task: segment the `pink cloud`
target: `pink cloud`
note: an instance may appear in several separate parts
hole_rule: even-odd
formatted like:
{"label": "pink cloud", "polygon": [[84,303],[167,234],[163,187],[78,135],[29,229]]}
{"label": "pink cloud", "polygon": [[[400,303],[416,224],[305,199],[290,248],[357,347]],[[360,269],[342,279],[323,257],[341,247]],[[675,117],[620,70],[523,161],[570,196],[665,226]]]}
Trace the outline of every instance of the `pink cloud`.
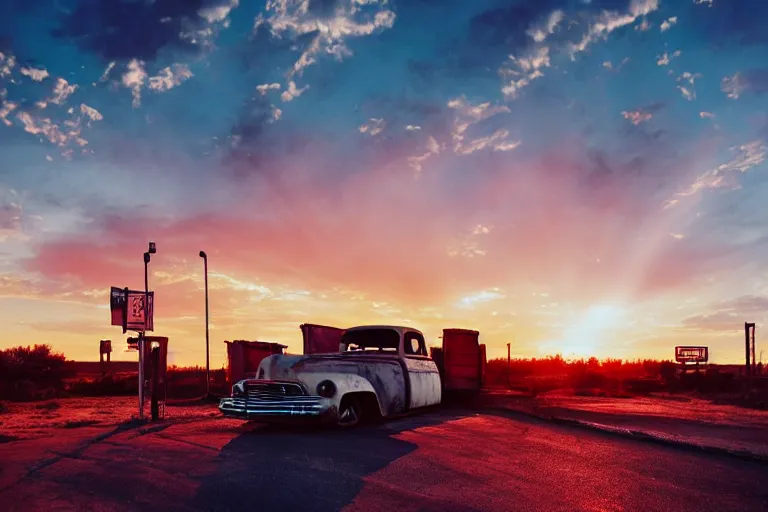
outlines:
{"label": "pink cloud", "polygon": [[[343,288],[361,291],[376,299],[411,305],[453,301],[455,296],[493,287],[510,289],[532,283],[540,287],[555,287],[560,295],[576,300],[597,300],[605,297],[640,298],[690,284],[699,275],[715,270],[729,254],[725,249],[669,238],[683,212],[663,211],[659,185],[672,189],[662,173],[641,172],[595,153],[586,160],[576,140],[555,156],[533,159],[501,174],[491,169],[461,190],[446,189],[439,173],[428,173],[415,181],[407,166],[397,167],[407,154],[406,148],[387,156],[380,168],[352,176],[342,183],[318,186],[319,177],[308,173],[290,173],[290,184],[281,172],[267,175],[266,190],[248,201],[233,200],[230,211],[176,218],[103,217],[99,229],[83,237],[41,243],[26,268],[53,281],[63,281],[85,289],[143,285],[141,255],[148,239],[157,241],[158,251],[151,268],[173,275],[199,271],[198,250],[208,251],[212,271],[247,280],[315,291]],[[196,311],[200,283],[168,284],[164,293],[176,296],[174,312]],[[494,225],[493,229],[476,232],[476,225]],[[228,307],[224,295],[220,307]]]}

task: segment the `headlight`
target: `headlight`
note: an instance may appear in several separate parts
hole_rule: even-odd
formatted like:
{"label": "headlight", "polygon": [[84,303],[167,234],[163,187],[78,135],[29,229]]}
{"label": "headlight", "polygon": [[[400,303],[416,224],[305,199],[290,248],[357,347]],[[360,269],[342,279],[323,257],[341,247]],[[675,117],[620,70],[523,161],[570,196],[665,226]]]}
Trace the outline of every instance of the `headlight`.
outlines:
{"label": "headlight", "polygon": [[244,397],[245,395],[244,389],[240,383],[236,383],[232,388],[232,392],[231,395],[233,398],[237,398]]}
{"label": "headlight", "polygon": [[324,380],[318,384],[317,389],[317,394],[322,397],[329,398],[333,397],[336,393],[336,386],[332,381],[328,380]]}

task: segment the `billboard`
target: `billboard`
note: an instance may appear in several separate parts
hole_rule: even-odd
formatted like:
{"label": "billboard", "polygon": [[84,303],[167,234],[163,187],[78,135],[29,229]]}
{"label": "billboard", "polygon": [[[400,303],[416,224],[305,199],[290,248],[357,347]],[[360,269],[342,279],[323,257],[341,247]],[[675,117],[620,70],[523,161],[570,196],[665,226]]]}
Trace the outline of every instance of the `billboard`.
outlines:
{"label": "billboard", "polygon": [[[145,291],[138,291],[122,288],[112,287],[110,295],[111,325],[118,325],[123,327],[123,333],[128,330],[139,331],[153,331],[153,316],[154,292],[149,292],[145,295]],[[144,304],[146,299],[148,299],[148,307]],[[146,325],[145,322],[145,313],[146,315]]]}
{"label": "billboard", "polygon": [[675,349],[675,358],[678,363],[706,363],[708,360],[708,347],[702,346],[677,346]]}

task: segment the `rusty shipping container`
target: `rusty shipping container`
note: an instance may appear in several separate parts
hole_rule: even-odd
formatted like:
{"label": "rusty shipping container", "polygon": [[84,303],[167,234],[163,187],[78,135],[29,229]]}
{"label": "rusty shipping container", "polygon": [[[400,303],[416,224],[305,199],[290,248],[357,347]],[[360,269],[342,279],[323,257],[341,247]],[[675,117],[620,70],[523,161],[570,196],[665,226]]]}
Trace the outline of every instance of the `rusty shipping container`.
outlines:
{"label": "rusty shipping container", "polygon": [[227,346],[228,365],[227,370],[227,379],[230,385],[245,378],[254,376],[262,360],[269,355],[278,354],[283,354],[286,346],[278,343],[240,340],[226,341]]}
{"label": "rusty shipping container", "polygon": [[339,346],[344,329],[334,327],[312,324],[303,324],[300,326],[303,336],[303,354],[332,353],[339,352]]}
{"label": "rusty shipping container", "polygon": [[483,368],[478,331],[463,329],[444,329],[442,350],[443,360],[443,381],[444,389],[449,391],[458,390],[479,390],[482,385],[482,372]]}

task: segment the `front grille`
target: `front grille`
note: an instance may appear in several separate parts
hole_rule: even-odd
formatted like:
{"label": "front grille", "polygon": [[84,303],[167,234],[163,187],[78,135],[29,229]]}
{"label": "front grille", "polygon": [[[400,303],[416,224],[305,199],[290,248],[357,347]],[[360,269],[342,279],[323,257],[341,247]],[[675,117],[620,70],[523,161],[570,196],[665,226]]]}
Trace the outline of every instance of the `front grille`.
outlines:
{"label": "front grille", "polygon": [[272,382],[267,381],[263,382],[248,382],[246,389],[247,397],[251,399],[272,400],[279,400],[288,397],[293,397],[305,395],[304,391],[300,385],[296,383]]}

